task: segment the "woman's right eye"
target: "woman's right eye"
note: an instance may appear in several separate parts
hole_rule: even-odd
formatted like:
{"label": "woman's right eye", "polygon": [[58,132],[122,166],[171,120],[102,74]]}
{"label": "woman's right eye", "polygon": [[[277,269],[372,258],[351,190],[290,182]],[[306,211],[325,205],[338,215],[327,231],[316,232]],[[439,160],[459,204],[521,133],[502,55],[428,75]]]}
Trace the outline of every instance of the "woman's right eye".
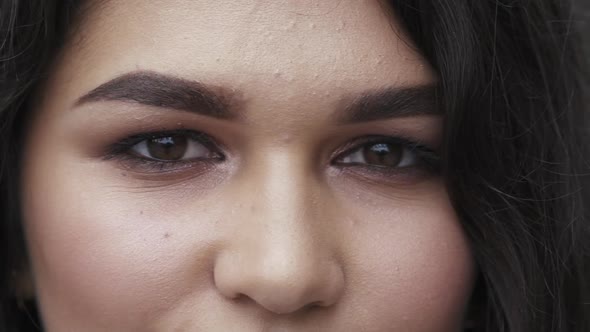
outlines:
{"label": "woman's right eye", "polygon": [[205,159],[212,157],[212,151],[202,143],[193,138],[187,137],[188,135],[176,134],[167,135],[145,139],[131,147],[131,152],[144,158],[164,162],[170,162],[186,160]]}
{"label": "woman's right eye", "polygon": [[161,132],[143,133],[126,138],[112,145],[106,155],[106,159],[117,159],[128,169],[133,169],[143,172],[157,173],[184,170],[205,162],[220,162],[225,160],[225,156],[212,138],[206,134],[189,130],[174,130]]}

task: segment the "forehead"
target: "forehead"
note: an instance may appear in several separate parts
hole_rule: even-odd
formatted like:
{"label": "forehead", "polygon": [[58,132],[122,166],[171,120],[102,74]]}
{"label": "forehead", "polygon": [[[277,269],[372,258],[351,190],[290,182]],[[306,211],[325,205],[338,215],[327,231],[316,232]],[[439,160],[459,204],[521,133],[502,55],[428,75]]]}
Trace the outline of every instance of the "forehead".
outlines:
{"label": "forehead", "polygon": [[266,88],[289,87],[322,89],[325,85],[353,91],[360,86],[366,89],[392,85],[415,85],[431,79],[433,75],[419,54],[415,51],[391,9],[377,0],[238,1],[234,0],[150,1],[110,0],[95,6],[90,6],[67,52],[67,63],[73,77],[83,74],[88,80],[86,89],[90,89],[103,81],[132,70],[155,70],[217,84],[230,84],[235,87]]}

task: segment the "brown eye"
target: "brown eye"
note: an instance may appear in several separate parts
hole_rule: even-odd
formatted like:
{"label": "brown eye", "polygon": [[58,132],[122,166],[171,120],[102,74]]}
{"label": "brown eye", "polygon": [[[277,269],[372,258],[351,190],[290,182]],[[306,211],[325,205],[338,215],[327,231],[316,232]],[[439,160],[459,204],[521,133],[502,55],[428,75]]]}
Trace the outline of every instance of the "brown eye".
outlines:
{"label": "brown eye", "polygon": [[364,145],[345,156],[338,162],[341,164],[364,164],[372,166],[381,167],[397,168],[414,166],[418,160],[416,153],[407,148],[403,144],[387,143],[370,143]]}
{"label": "brown eye", "polygon": [[148,159],[152,159],[164,161],[173,161],[191,159],[205,158],[209,157],[212,153],[207,147],[195,140],[187,137],[186,135],[169,135],[167,136],[157,137],[144,140],[138,143],[132,147],[132,151],[139,155]]}
{"label": "brown eye", "polygon": [[392,144],[384,143],[379,143],[377,144],[369,145],[361,148],[364,159],[367,164],[378,166],[392,167],[396,167],[402,159],[403,153],[403,149],[401,146]]}
{"label": "brown eye", "polygon": [[150,156],[156,159],[165,160],[178,160],[182,158],[185,154],[188,145],[188,141],[186,137],[177,135],[175,136],[171,136],[151,139],[147,141],[147,148],[149,152]]}

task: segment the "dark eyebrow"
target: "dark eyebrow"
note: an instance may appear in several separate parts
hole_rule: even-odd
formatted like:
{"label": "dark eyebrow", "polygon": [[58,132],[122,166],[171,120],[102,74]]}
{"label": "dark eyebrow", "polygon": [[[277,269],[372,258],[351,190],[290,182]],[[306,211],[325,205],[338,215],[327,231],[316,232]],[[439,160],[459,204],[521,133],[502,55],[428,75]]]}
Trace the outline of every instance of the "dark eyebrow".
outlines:
{"label": "dark eyebrow", "polygon": [[[121,75],[101,85],[79,98],[75,105],[101,101],[115,101],[132,102],[152,106],[173,109],[195,113],[220,119],[232,119],[237,118],[237,114],[232,110],[236,108],[236,92],[218,87],[208,86],[200,82],[149,71],[139,71]],[[365,92],[347,99],[341,111],[336,114],[337,122],[345,124],[373,121],[399,117],[405,117],[430,114],[440,114],[440,109],[437,102],[437,85],[425,85],[409,87],[393,87],[372,91]]]}
{"label": "dark eyebrow", "polygon": [[345,124],[382,120],[392,118],[407,117],[421,115],[441,115],[441,110],[438,103],[439,99],[437,85],[423,85],[425,86],[397,87],[386,88],[374,91],[365,92],[352,98],[342,112],[337,113],[337,122]]}
{"label": "dark eyebrow", "polygon": [[231,119],[236,117],[235,113],[231,112],[230,105],[235,96],[231,93],[220,88],[210,87],[199,82],[149,71],[142,71],[125,74],[115,78],[99,86],[78,99],[76,106],[86,103],[101,101],[115,101],[132,102],[152,106],[172,109],[196,113],[220,119]]}

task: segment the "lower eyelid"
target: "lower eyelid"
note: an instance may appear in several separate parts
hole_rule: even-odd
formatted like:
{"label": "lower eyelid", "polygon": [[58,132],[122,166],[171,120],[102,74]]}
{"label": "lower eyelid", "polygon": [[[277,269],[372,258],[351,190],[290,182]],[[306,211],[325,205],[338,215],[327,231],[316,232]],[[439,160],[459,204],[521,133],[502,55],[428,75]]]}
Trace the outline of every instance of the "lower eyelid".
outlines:
{"label": "lower eyelid", "polygon": [[422,167],[410,167],[394,169],[383,167],[374,167],[363,165],[355,165],[357,166],[342,167],[336,166],[337,171],[336,176],[342,176],[353,179],[365,185],[383,187],[395,188],[399,186],[407,187],[421,182],[430,180],[438,177],[438,174]]}
{"label": "lower eyelid", "polygon": [[161,176],[192,172],[201,173],[215,166],[216,163],[210,160],[202,159],[183,160],[172,162],[160,161],[137,157],[129,157],[120,158],[117,162],[121,169],[137,174],[146,175]]}

